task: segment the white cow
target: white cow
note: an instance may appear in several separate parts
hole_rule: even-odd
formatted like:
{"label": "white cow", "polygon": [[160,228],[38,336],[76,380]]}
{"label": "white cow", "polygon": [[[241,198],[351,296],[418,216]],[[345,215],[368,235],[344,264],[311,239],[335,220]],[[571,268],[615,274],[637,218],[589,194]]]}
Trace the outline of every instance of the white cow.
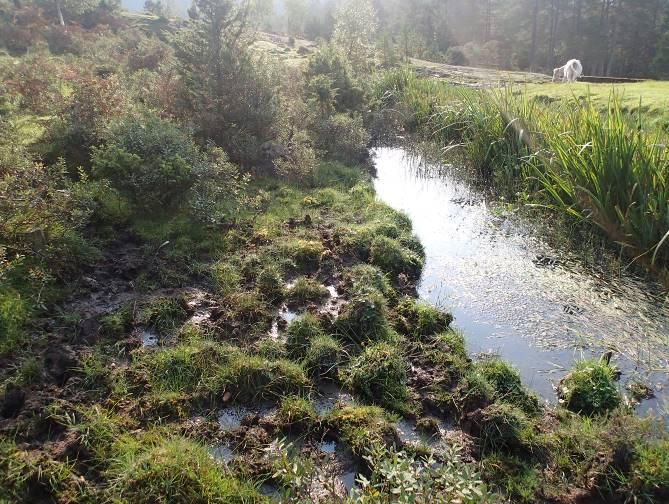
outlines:
{"label": "white cow", "polygon": [[562,75],[562,82],[574,82],[581,76],[583,72],[583,68],[581,62],[576,59],[572,59],[567,62],[563,67],[555,68],[553,72],[553,82],[557,82],[558,78]]}

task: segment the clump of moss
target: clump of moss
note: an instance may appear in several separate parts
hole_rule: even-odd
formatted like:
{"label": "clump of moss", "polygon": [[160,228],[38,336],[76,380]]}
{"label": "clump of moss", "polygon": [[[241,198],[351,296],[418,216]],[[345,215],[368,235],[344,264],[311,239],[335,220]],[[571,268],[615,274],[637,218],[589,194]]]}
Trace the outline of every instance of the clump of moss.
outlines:
{"label": "clump of moss", "polygon": [[353,453],[359,456],[366,455],[374,446],[397,447],[401,445],[394,425],[396,419],[390,416],[382,408],[375,406],[338,406],[329,415],[326,421],[338,432],[340,437],[350,446]]}
{"label": "clump of moss", "polygon": [[305,355],[313,340],[324,335],[323,330],[319,321],[314,315],[308,313],[295,320],[288,326],[286,347],[290,355],[294,357],[301,358]]}
{"label": "clump of moss", "polygon": [[370,250],[370,263],[378,267],[382,270],[388,273],[396,276],[403,273],[409,277],[414,279],[419,277],[423,266],[423,260],[413,252],[405,248],[396,240],[383,236],[377,236],[372,242]]}
{"label": "clump of moss", "polygon": [[319,303],[328,296],[328,292],[327,288],[318,282],[308,277],[298,277],[287,293],[288,303],[294,306],[303,306],[309,303]]}
{"label": "clump of moss", "polygon": [[407,385],[407,364],[400,349],[395,346],[385,342],[380,342],[366,348],[361,355],[354,359],[346,370],[345,383],[367,400],[400,411],[406,408],[405,404],[409,395]]}
{"label": "clump of moss", "polygon": [[102,335],[113,338],[122,337],[132,330],[133,322],[133,316],[130,306],[123,306],[115,311],[100,318],[100,331]]}
{"label": "clump of moss", "polygon": [[281,402],[278,414],[278,420],[284,425],[292,429],[297,429],[303,432],[312,430],[318,422],[318,416],[312,404],[308,399],[301,397],[286,397]]}
{"label": "clump of moss", "polygon": [[342,290],[352,295],[373,289],[381,293],[387,299],[393,303],[396,299],[397,295],[390,282],[386,274],[376,267],[368,264],[358,264],[344,271],[342,282]]}
{"label": "clump of moss", "polygon": [[415,299],[406,297],[402,300],[393,311],[391,318],[395,329],[402,334],[416,338],[428,336],[447,331],[453,319],[452,315],[444,312],[428,304],[417,302]]}
{"label": "clump of moss", "polygon": [[183,299],[170,297],[160,297],[152,300],[145,305],[140,312],[139,321],[142,324],[150,327],[154,330],[161,336],[168,336],[175,333],[178,328],[184,323],[188,316]]}
{"label": "clump of moss", "polygon": [[320,259],[325,249],[322,243],[318,241],[314,241],[298,239],[294,239],[284,244],[284,252],[294,263],[298,268],[304,271],[313,271],[318,269],[320,263]]}
{"label": "clump of moss", "polygon": [[338,334],[355,343],[380,340],[387,336],[389,331],[389,326],[387,318],[387,308],[385,298],[375,290],[368,290],[356,294],[343,308],[335,324],[335,329]]}
{"label": "clump of moss", "polygon": [[606,363],[593,360],[582,360],[577,362],[573,370],[562,379],[558,387],[558,397],[561,404],[569,410],[589,416],[606,413],[618,407],[621,401],[620,395],[615,385],[613,369]]}
{"label": "clump of moss", "polygon": [[254,502],[262,499],[253,486],[241,482],[226,472],[209,454],[203,446],[181,437],[168,437],[146,445],[127,439],[117,443],[118,454],[114,459],[114,464],[109,472],[110,482],[108,493],[109,500],[140,503],[173,502],[209,503],[214,502]]}
{"label": "clump of moss", "polygon": [[478,371],[492,386],[495,390],[495,399],[503,401],[517,406],[528,414],[536,414],[539,410],[539,403],[537,398],[526,390],[522,385],[519,373],[509,365],[500,359],[496,358],[491,358],[479,362],[476,367]]}
{"label": "clump of moss", "polygon": [[304,364],[310,375],[317,379],[336,379],[338,370],[343,358],[344,352],[342,345],[336,340],[330,336],[326,335],[322,335],[312,339],[304,359]]}
{"label": "clump of moss", "polygon": [[257,278],[257,288],[262,296],[271,303],[275,303],[282,300],[284,296],[283,280],[278,268],[271,266],[260,271]]}

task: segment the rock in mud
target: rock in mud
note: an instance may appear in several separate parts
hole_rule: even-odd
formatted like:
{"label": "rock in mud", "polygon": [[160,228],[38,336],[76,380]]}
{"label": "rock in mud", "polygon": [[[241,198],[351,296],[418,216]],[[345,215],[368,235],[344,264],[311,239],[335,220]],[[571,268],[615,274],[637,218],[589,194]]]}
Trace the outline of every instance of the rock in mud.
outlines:
{"label": "rock in mud", "polygon": [[73,373],[77,365],[77,360],[73,351],[65,346],[60,347],[51,347],[47,349],[44,355],[44,366],[48,374],[59,384],[65,383]]}
{"label": "rock in mud", "polygon": [[23,407],[25,402],[26,394],[20,387],[10,383],[6,386],[5,393],[2,404],[2,408],[0,411],[1,415],[6,418],[12,418],[16,417]]}

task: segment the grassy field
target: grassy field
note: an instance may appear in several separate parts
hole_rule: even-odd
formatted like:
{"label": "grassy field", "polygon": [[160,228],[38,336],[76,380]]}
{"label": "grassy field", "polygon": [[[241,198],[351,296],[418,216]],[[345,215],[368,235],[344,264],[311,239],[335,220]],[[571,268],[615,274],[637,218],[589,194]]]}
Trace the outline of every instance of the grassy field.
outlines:
{"label": "grassy field", "polygon": [[616,95],[624,112],[631,113],[642,112],[646,120],[666,130],[669,125],[669,81],[645,81],[636,83],[622,84],[607,84],[579,83],[568,85],[557,83],[528,84],[522,88],[528,97],[542,102],[551,103],[568,100],[572,98],[583,99],[589,99],[595,107],[604,110],[608,107],[610,96]]}

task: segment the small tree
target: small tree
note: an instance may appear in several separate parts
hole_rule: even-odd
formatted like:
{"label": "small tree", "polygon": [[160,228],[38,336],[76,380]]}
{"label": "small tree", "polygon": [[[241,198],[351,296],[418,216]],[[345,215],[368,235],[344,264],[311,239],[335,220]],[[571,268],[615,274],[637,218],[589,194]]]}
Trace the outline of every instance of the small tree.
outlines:
{"label": "small tree", "polygon": [[335,28],[333,38],[333,43],[342,49],[357,71],[368,70],[375,54],[375,40],[377,28],[376,14],[371,0],[343,0],[337,11],[335,19]]}

